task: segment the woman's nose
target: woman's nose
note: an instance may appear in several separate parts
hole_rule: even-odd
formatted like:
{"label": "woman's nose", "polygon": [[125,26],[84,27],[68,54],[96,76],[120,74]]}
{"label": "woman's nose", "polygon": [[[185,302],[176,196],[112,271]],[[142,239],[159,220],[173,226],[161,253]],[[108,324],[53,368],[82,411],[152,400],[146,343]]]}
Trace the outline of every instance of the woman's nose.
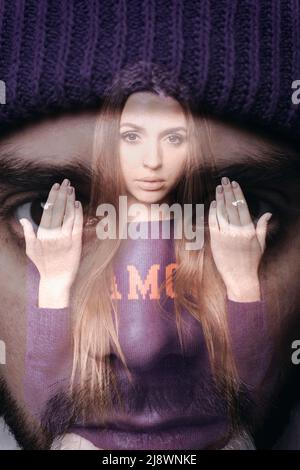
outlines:
{"label": "woman's nose", "polygon": [[154,142],[147,144],[143,158],[143,165],[147,167],[152,169],[156,169],[160,167],[162,164],[162,154],[159,143],[155,142]]}

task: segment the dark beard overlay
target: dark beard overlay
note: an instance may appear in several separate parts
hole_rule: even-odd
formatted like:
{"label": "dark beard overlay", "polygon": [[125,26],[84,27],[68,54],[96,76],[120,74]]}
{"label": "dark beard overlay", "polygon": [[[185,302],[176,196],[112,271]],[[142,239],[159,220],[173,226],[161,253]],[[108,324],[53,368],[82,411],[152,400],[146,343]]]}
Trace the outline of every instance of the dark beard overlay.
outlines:
{"label": "dark beard overlay", "polygon": [[[48,400],[42,415],[41,425],[44,431],[50,436],[53,443],[59,443],[74,425],[82,424],[96,422],[105,428],[105,421],[110,420],[110,428],[113,424],[113,413],[122,410],[129,415],[138,411],[142,411],[147,404],[158,412],[173,406],[186,408],[188,399],[192,404],[193,410],[200,410],[209,416],[215,413],[223,413],[227,407],[225,398],[216,389],[213,400],[203,384],[200,388],[195,387],[193,391],[190,380],[186,381],[187,396],[163,395],[160,391],[152,390],[149,397],[149,391],[140,384],[133,387],[122,379],[119,384],[119,391],[111,389],[111,406],[103,407],[103,400],[99,399],[99,394],[91,398],[88,387],[74,389],[72,396],[62,389]],[[252,418],[250,411],[254,404],[242,387],[236,399],[236,408],[238,412],[231,426],[230,434],[239,430],[250,431]],[[227,434],[220,442],[215,442],[211,449],[220,449],[225,445],[229,437]],[[76,429],[71,431],[76,433]]]}
{"label": "dark beard overlay", "polygon": [[[105,427],[105,422],[111,415],[111,411],[125,410],[129,414],[143,409],[144,405],[148,403],[159,412],[163,408],[174,405],[174,400],[177,406],[185,406],[185,401],[182,396],[162,396],[160,392],[149,395],[149,391],[139,384],[133,387],[125,380],[121,380],[119,384],[120,388],[112,386],[109,391],[111,400],[106,402],[107,406],[103,408],[103,400],[96,393],[96,397],[90,398],[88,386],[82,389],[76,389],[72,395],[62,390],[50,398],[45,407],[43,412],[40,426],[32,422],[28,424],[24,413],[20,408],[10,392],[4,380],[0,378],[0,412],[18,444],[24,450],[46,450],[50,449],[54,439],[63,437],[72,425],[95,419]],[[210,395],[202,384],[201,390],[191,390],[191,383],[187,379],[186,386],[187,395],[195,410],[200,409],[209,414],[214,410],[214,412],[224,412],[226,407],[223,396],[215,390],[215,396],[211,403]],[[252,413],[250,412],[254,404],[242,386],[236,399],[236,403],[239,417],[237,424],[238,428],[251,429]]]}
{"label": "dark beard overlay", "polygon": [[83,424],[87,421],[96,419],[98,423],[105,426],[105,422],[109,417],[112,410],[123,408],[122,399],[114,381],[112,381],[109,388],[105,394],[97,393],[91,396],[88,383],[84,388],[75,388],[73,393],[69,393],[64,390],[59,391],[48,400],[43,412],[41,420],[41,426],[44,431],[50,438],[52,443],[57,438],[61,439],[68,431],[70,427],[79,422]]}
{"label": "dark beard overlay", "polygon": [[0,378],[0,415],[4,418],[5,422],[9,428],[18,444],[23,450],[43,450],[50,449],[51,439],[40,427],[32,423],[28,424],[24,413],[20,408],[10,392],[3,378]]}

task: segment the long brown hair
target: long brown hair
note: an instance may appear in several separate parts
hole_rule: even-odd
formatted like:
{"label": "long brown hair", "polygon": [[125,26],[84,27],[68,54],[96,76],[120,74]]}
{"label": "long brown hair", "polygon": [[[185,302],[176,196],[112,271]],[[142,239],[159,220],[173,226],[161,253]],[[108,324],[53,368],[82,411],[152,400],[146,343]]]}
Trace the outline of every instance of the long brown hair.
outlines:
{"label": "long brown hair", "polygon": [[[180,103],[187,119],[188,135],[188,156],[184,173],[173,192],[174,202],[193,205],[205,202],[205,195],[213,194],[214,183],[212,178],[204,177],[208,168],[214,169],[214,162],[209,143],[210,139],[208,125],[204,116],[196,115],[192,112],[192,105],[187,99],[185,86],[172,83],[172,76],[158,66],[146,64],[136,64],[122,72],[108,90],[104,100],[96,123],[92,167],[91,195],[88,215],[95,218],[95,208],[101,203],[110,203],[116,208],[118,224],[118,206],[119,196],[127,194],[120,169],[119,156],[119,129],[121,113],[130,94],[139,91],[144,91],[173,97]],[[110,406],[111,389],[117,390],[116,383],[109,361],[110,343],[114,344],[125,367],[126,359],[123,354],[118,339],[118,320],[117,303],[111,297],[111,291],[113,275],[113,260],[123,240],[119,239],[96,240],[89,251],[78,281],[78,287],[74,299],[74,348],[73,367],[71,384],[74,385],[76,372],[78,373],[81,386],[88,385],[92,397],[103,410]],[[228,404],[234,396],[237,386],[236,370],[231,352],[226,316],[225,290],[212,259],[209,243],[205,242],[202,250],[189,251],[185,249],[186,238],[174,240],[177,268],[173,279],[175,316],[181,346],[185,347],[181,331],[181,309],[186,308],[194,318],[201,323],[209,353],[211,367],[217,382],[228,394]],[[209,236],[206,223],[205,236]],[[129,380],[130,374],[127,368]]]}

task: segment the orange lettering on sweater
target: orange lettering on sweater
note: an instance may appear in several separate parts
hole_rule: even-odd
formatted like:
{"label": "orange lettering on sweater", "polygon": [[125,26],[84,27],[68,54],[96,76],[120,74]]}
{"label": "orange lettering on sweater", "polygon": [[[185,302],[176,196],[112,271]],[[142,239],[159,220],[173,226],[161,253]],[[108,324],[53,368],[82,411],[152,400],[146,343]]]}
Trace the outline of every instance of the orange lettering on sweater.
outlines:
{"label": "orange lettering on sweater", "polygon": [[177,265],[177,263],[171,263],[166,266],[166,295],[171,298],[174,298],[175,296],[174,288],[173,283],[173,273],[176,269]]}
{"label": "orange lettering on sweater", "polygon": [[131,265],[127,266],[127,269],[129,273],[129,288],[128,299],[139,299],[138,290],[144,299],[145,299],[148,291],[150,290],[149,299],[159,299],[158,278],[158,273],[160,266],[159,264],[155,264],[150,267],[147,275],[146,280],[143,282],[138,271],[135,266]]}
{"label": "orange lettering on sweater", "polygon": [[[149,269],[145,280],[143,280],[137,268],[133,265],[127,265],[127,270],[129,274],[129,287],[128,300],[138,300],[141,296],[145,301],[147,297],[150,299],[160,299],[160,294],[158,282],[158,273],[160,268],[160,264],[152,264]],[[173,274],[177,267],[177,263],[171,263],[165,266],[165,277],[166,281],[165,288],[167,297],[174,298],[175,296],[173,281]],[[118,300],[122,300],[122,292],[119,291],[115,275],[114,274],[111,289],[111,299]]]}

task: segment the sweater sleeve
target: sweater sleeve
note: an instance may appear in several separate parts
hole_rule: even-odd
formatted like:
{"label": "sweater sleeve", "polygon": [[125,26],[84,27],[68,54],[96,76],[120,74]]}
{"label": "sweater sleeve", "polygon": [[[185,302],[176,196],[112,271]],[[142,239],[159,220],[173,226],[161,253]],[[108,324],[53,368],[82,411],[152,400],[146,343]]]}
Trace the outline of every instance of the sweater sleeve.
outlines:
{"label": "sweater sleeve", "polygon": [[227,299],[228,324],[231,343],[239,378],[249,391],[254,391],[260,388],[267,374],[273,358],[273,344],[267,321],[265,299],[252,302],[238,302]]}
{"label": "sweater sleeve", "polygon": [[39,308],[37,302],[37,289],[30,294],[27,311],[27,326],[24,383],[24,393],[26,405],[31,413],[35,418],[40,419],[44,407],[51,396],[60,389],[61,385],[70,377],[70,369],[72,362],[71,333],[71,317],[69,307],[61,308]]}

